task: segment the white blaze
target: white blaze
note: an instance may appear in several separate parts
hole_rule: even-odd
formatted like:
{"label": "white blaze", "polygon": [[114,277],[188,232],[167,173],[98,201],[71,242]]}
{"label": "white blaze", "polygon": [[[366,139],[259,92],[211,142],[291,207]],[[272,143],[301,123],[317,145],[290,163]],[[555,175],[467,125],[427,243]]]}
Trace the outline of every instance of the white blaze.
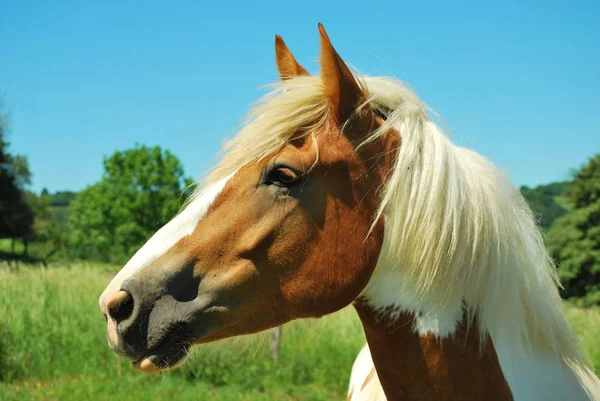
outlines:
{"label": "white blaze", "polygon": [[136,253],[111,281],[100,297],[99,302],[101,309],[105,310],[105,301],[108,295],[116,291],[120,290],[121,284],[137,272],[150,264],[166,252],[181,239],[191,234],[199,222],[205,215],[211,205],[227,183],[235,173],[235,172],[224,179],[209,187],[197,198],[192,201],[180,214],[175,217],[152,236]]}

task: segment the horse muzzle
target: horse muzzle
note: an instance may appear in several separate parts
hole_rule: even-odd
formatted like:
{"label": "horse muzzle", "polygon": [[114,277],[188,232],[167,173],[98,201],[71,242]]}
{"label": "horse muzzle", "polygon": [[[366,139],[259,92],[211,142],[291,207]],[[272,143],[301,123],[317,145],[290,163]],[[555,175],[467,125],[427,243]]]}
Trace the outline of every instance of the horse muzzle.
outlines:
{"label": "horse muzzle", "polygon": [[131,279],[124,282],[119,290],[106,294],[101,308],[107,320],[108,342],[112,349],[119,354],[133,361],[133,367],[138,371],[151,372],[173,368],[180,365],[186,357],[193,343],[208,332],[213,325],[211,313],[212,297],[207,294],[198,296],[197,289],[193,296],[186,296],[179,293],[175,295],[169,293],[169,286],[154,286],[142,280]]}

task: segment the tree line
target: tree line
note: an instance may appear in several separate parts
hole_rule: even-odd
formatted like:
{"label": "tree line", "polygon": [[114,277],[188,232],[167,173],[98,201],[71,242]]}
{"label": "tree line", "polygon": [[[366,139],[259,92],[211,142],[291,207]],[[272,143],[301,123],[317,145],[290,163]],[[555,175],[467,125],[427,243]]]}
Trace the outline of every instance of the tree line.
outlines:
{"label": "tree line", "polygon": [[[52,194],[45,190],[38,194],[29,191],[31,176],[26,157],[10,153],[5,130],[5,121],[0,119],[0,239],[8,239],[11,244],[11,251],[0,248],[0,258],[15,257],[14,243],[18,240],[23,246],[24,255],[28,255],[30,243],[36,244],[37,253],[31,257],[45,264],[51,260],[81,259],[123,264],[155,232],[178,212],[193,189],[193,181],[185,175],[181,162],[169,150],[138,145],[131,149],[116,152],[103,160],[104,172],[100,180],[77,193],[65,191]],[[548,247],[555,262],[563,287],[562,295],[580,305],[600,305],[600,154],[595,154],[587,163],[574,173],[572,180],[530,188],[522,186],[521,191],[536,215],[545,233]]]}

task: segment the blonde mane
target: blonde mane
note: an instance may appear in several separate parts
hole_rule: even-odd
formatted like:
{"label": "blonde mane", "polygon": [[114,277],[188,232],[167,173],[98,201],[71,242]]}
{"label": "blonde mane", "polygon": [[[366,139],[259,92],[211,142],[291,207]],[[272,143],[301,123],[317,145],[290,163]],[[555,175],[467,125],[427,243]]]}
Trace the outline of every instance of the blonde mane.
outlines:
{"label": "blonde mane", "polygon": [[[385,243],[382,259],[402,273],[401,278],[409,283],[417,303],[426,305],[428,310],[443,309],[452,304],[463,304],[472,322],[477,322],[483,339],[489,334],[497,347],[508,347],[515,357],[512,363],[519,361],[518,354],[553,355],[581,377],[592,375],[576,339],[564,318],[558,289],[560,285],[553,264],[546,251],[542,237],[529,207],[519,192],[497,166],[473,151],[454,145],[433,120],[432,114],[425,104],[403,83],[391,78],[356,76],[369,98],[362,107],[374,107],[387,114],[387,120],[379,130],[368,134],[365,142],[373,141],[390,128],[397,130],[402,138],[394,167],[381,194],[381,202],[378,218],[385,218]],[[217,182],[243,165],[277,151],[300,132],[309,133],[310,129],[327,123],[329,109],[320,78],[303,76],[273,84],[273,91],[261,99],[250,112],[240,132],[226,147],[222,160],[207,177],[206,184]],[[588,391],[598,393],[598,380],[588,376]]]}

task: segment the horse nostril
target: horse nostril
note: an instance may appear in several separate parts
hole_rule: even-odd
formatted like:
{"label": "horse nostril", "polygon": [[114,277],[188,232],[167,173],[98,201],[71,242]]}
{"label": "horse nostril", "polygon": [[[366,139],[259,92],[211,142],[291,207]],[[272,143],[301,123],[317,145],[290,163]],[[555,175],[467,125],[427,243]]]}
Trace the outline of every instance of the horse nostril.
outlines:
{"label": "horse nostril", "polygon": [[117,324],[122,321],[127,319],[132,315],[134,307],[134,302],[133,298],[129,292],[121,290],[109,298],[106,305],[109,316],[114,319]]}

